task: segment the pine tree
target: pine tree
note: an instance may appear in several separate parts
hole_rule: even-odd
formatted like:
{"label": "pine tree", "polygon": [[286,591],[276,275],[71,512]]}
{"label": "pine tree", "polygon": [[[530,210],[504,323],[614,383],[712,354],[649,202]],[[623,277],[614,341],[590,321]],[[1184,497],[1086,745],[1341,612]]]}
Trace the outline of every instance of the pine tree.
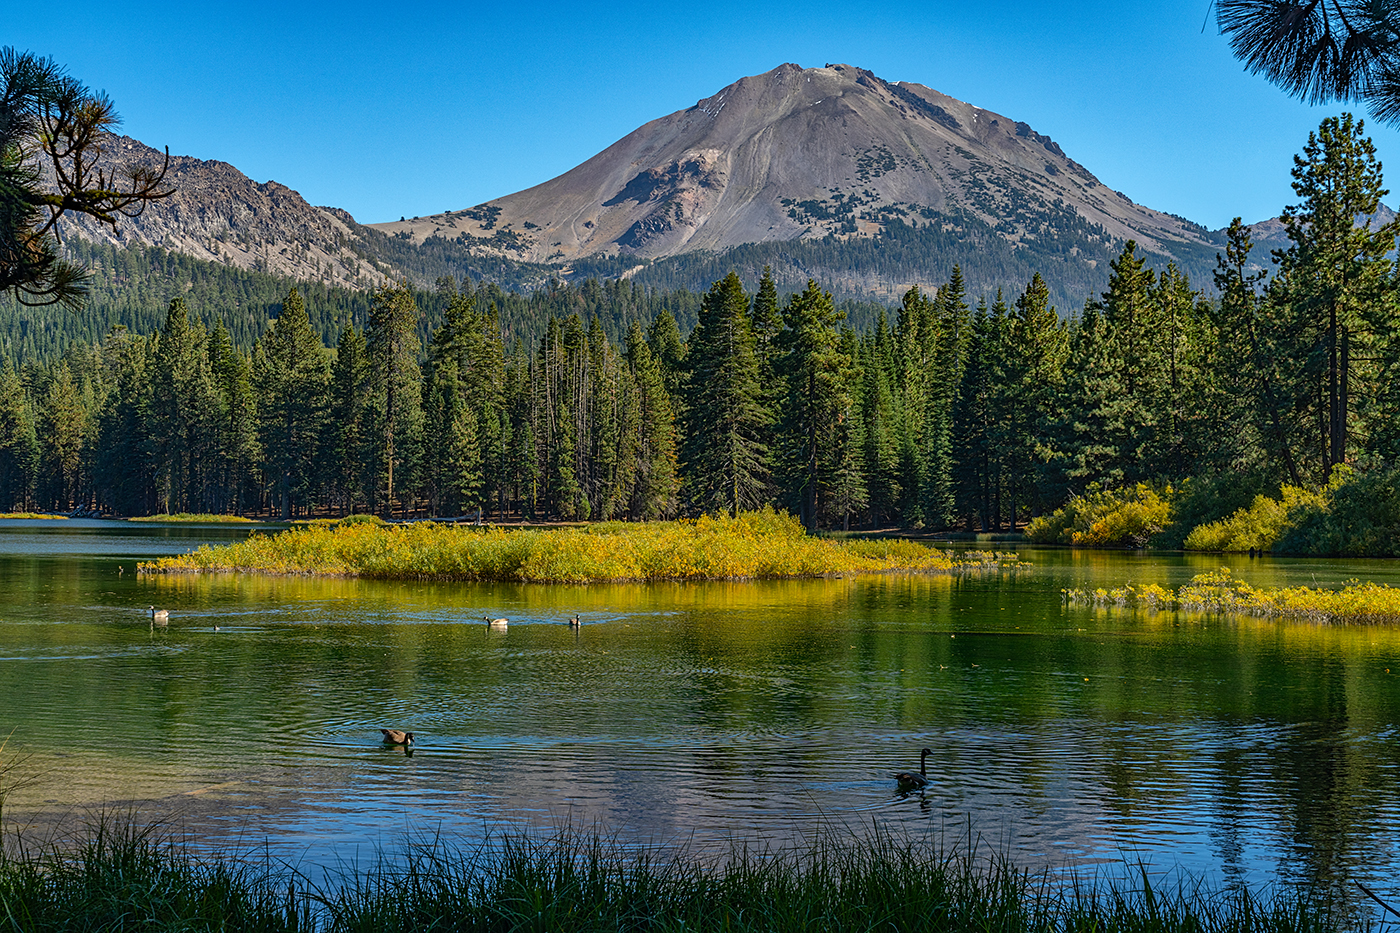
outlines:
{"label": "pine tree", "polygon": [[1156,465],[1151,455],[1158,423],[1165,369],[1156,332],[1158,323],[1151,295],[1156,276],[1136,252],[1136,243],[1130,240],[1112,265],[1109,287],[1099,301],[1088,301],[1071,344],[1064,405],[1058,423],[1056,456],[1059,462],[1059,481],[1074,492],[1095,481],[1111,489],[1155,475]]}
{"label": "pine tree", "polygon": [[856,362],[859,355],[859,342],[851,327],[843,327],[838,351],[844,363],[840,391],[836,400],[836,419],[833,435],[825,509],[830,521],[845,531],[849,531],[852,516],[868,507],[869,499],[865,478],[866,474],[864,429],[859,392],[861,377]]}
{"label": "pine tree", "polygon": [[421,376],[418,363],[419,345],[417,330],[420,312],[407,283],[382,287],[375,294],[366,328],[366,353],[370,388],[367,431],[369,461],[373,472],[372,503],[388,517],[397,498],[405,515],[408,511],[418,472],[422,425]]}
{"label": "pine tree", "polygon": [[206,469],[209,465],[210,441],[207,430],[217,403],[202,327],[191,326],[183,297],[171,301],[155,354],[152,381],[151,437],[158,506],[161,512],[202,511],[209,506],[203,494]]}
{"label": "pine tree", "polygon": [[684,408],[688,382],[687,346],[681,337],[676,320],[670,311],[663,308],[652,322],[648,330],[648,344],[652,355],[655,359],[662,375],[665,390],[673,405],[673,412],[678,424],[684,422],[685,412]]}
{"label": "pine tree", "polygon": [[915,285],[904,294],[896,326],[897,368],[899,375],[899,415],[897,430],[900,458],[899,485],[903,494],[900,509],[903,524],[920,528],[929,520],[924,498],[928,485],[929,469],[927,435],[927,418],[937,346],[935,307],[932,301]]}
{"label": "pine tree", "polygon": [[1163,370],[1155,406],[1156,431],[1149,453],[1156,475],[1175,480],[1197,475],[1209,450],[1217,444],[1214,437],[1220,423],[1206,417],[1210,413],[1211,389],[1206,378],[1205,359],[1208,337],[1204,297],[1193,291],[1187,278],[1172,262],[1159,276],[1151,295],[1157,322],[1156,333],[1159,349],[1156,355]]}
{"label": "pine tree", "polygon": [[588,474],[589,500],[596,505],[591,512],[595,517],[606,520],[615,517],[620,511],[624,495],[619,487],[619,447],[621,443],[621,414],[622,392],[619,360],[596,315],[591,321],[587,341],[588,367],[587,390],[588,409],[586,421],[589,426]]}
{"label": "pine tree", "polygon": [[38,473],[39,450],[32,413],[27,394],[11,362],[7,360],[0,374],[0,508],[7,511],[13,509],[28,510],[31,506]]}
{"label": "pine tree", "polygon": [[1119,381],[1107,322],[1100,316],[1097,303],[1087,301],[1081,316],[1072,326],[1060,415],[1052,423],[1051,484],[1054,498],[1060,501],[1085,491],[1091,483],[1099,483],[1114,489],[1127,481],[1121,465],[1125,457],[1119,445],[1124,433],[1122,424],[1111,419],[1121,405],[1125,389]]}
{"label": "pine tree", "polygon": [[990,531],[994,456],[996,452],[993,447],[995,399],[999,376],[997,372],[996,331],[1001,324],[989,316],[985,301],[980,301],[971,322],[971,330],[962,381],[959,387],[953,415],[954,445],[958,453],[954,474],[955,508],[958,515],[962,516],[968,531]]}
{"label": "pine tree", "polygon": [[736,273],[731,272],[724,280],[715,283],[707,293],[687,353],[689,382],[688,431],[685,461],[688,472],[688,492],[699,509],[719,510],[736,515],[740,510],[756,508],[767,501],[771,462],[770,448],[764,436],[773,421],[764,403],[748,316],[748,298]]}
{"label": "pine tree", "polygon": [[1291,246],[1275,255],[1279,267],[1267,294],[1285,330],[1276,339],[1297,366],[1291,404],[1306,412],[1299,459],[1310,465],[1313,482],[1325,482],[1335,465],[1346,462],[1352,451],[1368,437],[1363,413],[1374,396],[1378,376],[1373,362],[1396,314],[1396,284],[1389,254],[1395,249],[1396,224],[1370,229],[1364,221],[1376,214],[1385,191],[1373,144],[1364,134],[1364,124],[1348,114],[1325,119],[1294,162],[1293,187],[1301,202],[1285,209],[1282,216]]}
{"label": "pine tree", "polygon": [[898,375],[896,370],[894,340],[889,330],[885,315],[882,311],[878,317],[874,334],[862,341],[860,367],[862,386],[859,394],[863,424],[864,461],[866,468],[866,483],[872,523],[879,526],[895,519],[898,514],[902,493],[900,482],[899,413],[895,391]]}
{"label": "pine tree", "polygon": [[506,364],[502,422],[504,432],[503,443],[506,453],[506,485],[521,514],[533,518],[537,511],[539,479],[533,408],[535,380],[530,357],[521,341],[517,341]]}
{"label": "pine tree", "polygon": [[326,423],[326,436],[320,448],[327,452],[326,468],[332,493],[343,514],[353,513],[358,503],[368,500],[370,484],[365,468],[369,458],[366,422],[369,416],[369,375],[365,339],[349,322],[342,327],[331,375],[332,392],[329,417]]}
{"label": "pine tree", "polygon": [[260,457],[257,435],[258,422],[255,394],[251,382],[251,362],[233,344],[221,318],[209,338],[210,363],[218,395],[217,421],[214,427],[214,454],[216,462],[217,511],[231,510],[240,516],[248,506],[254,468]]}
{"label": "pine tree", "polygon": [[804,292],[793,295],[783,310],[784,328],[775,341],[779,353],[773,370],[786,386],[780,420],[783,449],[782,465],[786,480],[784,486],[796,496],[800,521],[814,532],[833,473],[838,418],[845,414],[848,398],[846,383],[851,361],[841,352],[837,323],[845,316],[833,306],[831,296],[810,279]]}
{"label": "pine tree", "polygon": [[119,515],[146,515],[156,508],[155,457],[158,449],[149,434],[154,422],[152,415],[154,398],[151,374],[151,340],[134,335],[118,325],[108,334],[101,347],[109,388],[99,412],[97,428],[98,438],[94,459],[94,486],[99,503]]}
{"label": "pine tree", "polygon": [[934,368],[925,399],[924,419],[925,423],[926,463],[924,501],[925,521],[944,526],[952,523],[956,518],[955,499],[953,434],[952,420],[957,388],[962,376],[970,327],[965,287],[960,267],[955,266],[949,281],[938,293],[933,338],[936,349],[933,358]]}
{"label": "pine tree", "polygon": [[82,482],[81,471],[88,431],[88,418],[67,363],[60,361],[50,375],[37,411],[37,434],[40,444],[40,501],[44,508],[67,511],[79,504]]}
{"label": "pine tree", "polygon": [[[766,388],[773,387],[776,392],[777,382],[775,364],[781,352],[777,341],[784,324],[775,282],[769,266],[765,266],[757,291],[752,300],[751,327],[753,333],[760,385]],[[769,401],[775,406],[778,400],[774,398]]]}
{"label": "pine tree", "polygon": [[555,438],[551,448],[551,459],[549,473],[549,496],[554,505],[554,512],[561,520],[570,521],[583,518],[581,503],[586,502],[576,474],[576,454],[575,423],[567,400],[561,399],[557,407]]}
{"label": "pine tree", "polygon": [[439,296],[447,299],[443,322],[431,336],[422,392],[425,441],[422,454],[422,480],[431,515],[456,515],[477,506],[481,481],[476,412],[472,411],[461,375],[471,364],[470,345],[480,332],[476,326],[473,296],[460,294],[451,278],[439,281]]}
{"label": "pine tree", "polygon": [[1010,324],[1001,376],[1003,417],[1008,426],[1004,456],[1011,507],[1011,520],[1014,526],[1019,502],[1029,506],[1032,517],[1054,506],[1055,499],[1047,469],[1050,450],[1043,438],[1060,412],[1065,368],[1069,350],[1067,331],[1054,307],[1049,304],[1049,289],[1037,273],[1016,301],[1014,319]]}
{"label": "pine tree", "polygon": [[1286,476],[1289,483],[1299,487],[1302,483],[1292,451],[1291,413],[1283,409],[1280,367],[1287,362],[1271,351],[1273,327],[1267,326],[1264,314],[1270,306],[1260,301],[1260,283],[1268,277],[1268,270],[1249,271],[1252,245],[1249,229],[1237,216],[1228,227],[1226,253],[1217,255],[1217,267],[1213,277],[1219,300],[1211,304],[1209,325],[1212,332],[1214,352],[1210,362],[1210,381],[1220,400],[1216,409],[1217,439],[1214,467],[1240,469],[1263,457],[1268,474]]}
{"label": "pine tree", "polygon": [[321,455],[318,446],[322,436],[329,399],[330,372],[327,354],[318,336],[312,331],[305,304],[296,288],[290,289],[276,323],[260,340],[253,359],[253,380],[258,392],[259,436],[266,477],[273,482],[282,519],[290,519],[294,503],[308,505]]}
{"label": "pine tree", "polygon": [[674,517],[678,505],[677,444],[675,423],[661,368],[644,338],[640,327],[634,323],[628,334],[627,361],[636,398],[635,410],[636,418],[635,465],[628,506],[629,516],[634,519],[656,520]]}

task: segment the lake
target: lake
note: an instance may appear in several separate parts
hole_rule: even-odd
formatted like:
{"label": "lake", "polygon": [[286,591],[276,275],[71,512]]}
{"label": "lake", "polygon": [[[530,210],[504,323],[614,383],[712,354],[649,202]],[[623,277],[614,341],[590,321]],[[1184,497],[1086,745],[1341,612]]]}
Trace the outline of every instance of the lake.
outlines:
{"label": "lake", "polygon": [[[1139,859],[1230,883],[1362,881],[1400,900],[1395,829],[1400,812],[1400,630],[1065,606],[1061,587],[1154,582],[1174,586],[1222,564],[1255,584],[1334,584],[1353,577],[1400,584],[1398,562],[1260,559],[1021,549],[1030,568],[962,578],[893,576],[748,583],[580,586],[445,584],[232,576],[137,576],[135,561],[247,535],[247,528],[86,522],[0,521],[0,701],[10,774],[33,780],[8,795],[6,823],[39,832],[103,809],[169,819],[202,844],[256,846],[306,868],[370,861],[377,852],[436,833],[467,842],[499,830],[573,827],[652,844],[724,848],[738,840],[790,845],[818,831],[863,834],[873,826],[946,841],[973,839],[1031,866],[1120,868]],[[929,746],[927,791],[900,795],[891,773],[918,767],[921,747]],[[380,744],[381,725],[416,731],[413,753]],[[169,628],[151,629],[147,605],[169,609]],[[481,624],[483,616],[510,618],[504,631]]]}

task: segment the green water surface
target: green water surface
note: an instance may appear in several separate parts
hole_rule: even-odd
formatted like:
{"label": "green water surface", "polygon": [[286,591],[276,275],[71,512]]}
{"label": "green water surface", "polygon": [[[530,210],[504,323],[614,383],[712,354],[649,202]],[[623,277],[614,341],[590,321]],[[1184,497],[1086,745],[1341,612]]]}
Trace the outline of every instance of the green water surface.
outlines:
{"label": "green water surface", "polygon": [[[11,773],[33,779],[9,794],[5,819],[52,827],[105,805],[180,820],[203,840],[255,840],[300,863],[357,858],[423,832],[474,840],[495,829],[571,825],[653,843],[721,846],[752,838],[785,845],[821,829],[860,833],[875,824],[942,839],[974,835],[1030,864],[1119,865],[1137,858],[1235,881],[1363,881],[1400,896],[1394,828],[1400,815],[1400,630],[1066,607],[1061,587],[1153,582],[1173,586],[1223,563],[1254,584],[1334,584],[1351,577],[1400,583],[1395,562],[1296,561],[1023,549],[1032,568],[971,578],[887,576],[776,582],[594,586],[439,584],[300,578],[135,575],[135,560],[249,534],[242,528],[64,522],[0,522],[0,711]],[[926,792],[900,795],[891,773],[918,766],[920,747],[931,747]],[[381,725],[415,731],[414,753],[380,744]],[[145,608],[168,608],[169,628],[152,629]],[[504,631],[481,624],[483,615],[511,620]]]}

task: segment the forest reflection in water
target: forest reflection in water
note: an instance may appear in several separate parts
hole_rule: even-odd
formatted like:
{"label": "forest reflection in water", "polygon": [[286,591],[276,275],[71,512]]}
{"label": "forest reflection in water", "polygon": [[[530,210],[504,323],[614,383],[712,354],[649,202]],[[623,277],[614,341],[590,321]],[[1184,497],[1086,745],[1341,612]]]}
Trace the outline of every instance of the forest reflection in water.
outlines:
{"label": "forest reflection in water", "polygon": [[[1241,881],[1359,879],[1394,896],[1400,862],[1389,839],[1397,816],[1400,638],[1390,626],[1330,626],[1064,606],[1061,587],[1146,582],[1177,585],[1221,558],[1023,551],[1031,569],[965,578],[892,576],[795,581],[566,587],[229,576],[135,577],[132,559],[247,532],[216,529],[108,533],[0,528],[0,709],[36,783],[10,794],[6,820],[45,819],[92,805],[139,802],[140,812],[175,815],[206,840],[256,838],[298,862],[328,862],[431,831],[472,840],[491,829],[571,824],[641,840],[726,845],[733,840],[797,841],[818,828],[860,833],[876,823],[920,836],[976,835],[1029,864],[1115,864],[1136,857]],[[1237,560],[1235,574],[1264,584],[1394,578],[1392,563]],[[926,793],[898,795],[891,773],[915,766],[923,745],[932,748]],[[385,724],[418,733],[412,756],[379,743]],[[143,610],[152,604],[170,608],[170,628],[153,631]],[[504,631],[481,624],[482,616],[511,619]]]}

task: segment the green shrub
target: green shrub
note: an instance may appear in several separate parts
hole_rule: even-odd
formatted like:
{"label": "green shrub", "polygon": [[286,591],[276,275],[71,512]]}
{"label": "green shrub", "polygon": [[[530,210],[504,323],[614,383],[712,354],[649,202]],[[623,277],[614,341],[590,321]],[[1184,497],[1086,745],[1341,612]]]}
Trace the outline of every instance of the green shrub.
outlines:
{"label": "green shrub", "polygon": [[1400,467],[1391,466],[1358,473],[1339,465],[1320,502],[1290,512],[1288,526],[1279,538],[1274,549],[1279,554],[1318,556],[1400,557]]}
{"label": "green shrub", "polygon": [[1054,513],[1034,519],[1027,527],[1026,536],[1033,542],[1063,544],[1079,547],[1143,547],[1168,524],[1174,490],[1169,484],[1160,490],[1146,483],[1140,483],[1133,487],[1116,490],[1103,490],[1095,483],[1085,495],[1076,497]]}
{"label": "green shrub", "polygon": [[1255,496],[1278,488],[1262,472],[1235,472],[1186,479],[1176,487],[1168,525],[1150,541],[1150,547],[1175,550],[1184,548],[1186,538],[1196,528],[1249,507]]}
{"label": "green shrub", "polygon": [[1229,552],[1244,552],[1252,550],[1271,550],[1290,525],[1301,516],[1326,509],[1326,491],[1316,492],[1293,486],[1283,486],[1277,499],[1258,494],[1249,507],[1240,509],[1226,518],[1196,527],[1185,539],[1184,547],[1189,550]]}
{"label": "green shrub", "polygon": [[1285,485],[1276,498],[1259,495],[1252,504],[1221,520],[1200,525],[1187,536],[1184,547],[1193,550],[1224,551],[1271,550],[1275,553],[1292,555],[1389,557],[1400,555],[1400,467],[1383,467],[1360,474],[1347,465],[1337,466],[1328,485],[1316,491]]}
{"label": "green shrub", "polygon": [[357,513],[345,517],[338,520],[335,524],[340,525],[353,525],[365,523],[382,526],[390,524],[376,514],[363,513]]}

